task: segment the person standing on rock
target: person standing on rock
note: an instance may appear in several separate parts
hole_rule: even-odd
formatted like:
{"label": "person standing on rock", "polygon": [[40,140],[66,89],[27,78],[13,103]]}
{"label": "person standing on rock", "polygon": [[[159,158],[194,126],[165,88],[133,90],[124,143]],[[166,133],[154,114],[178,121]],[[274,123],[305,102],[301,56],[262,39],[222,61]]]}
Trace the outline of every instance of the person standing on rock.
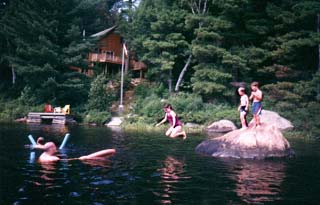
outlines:
{"label": "person standing on rock", "polygon": [[238,94],[241,96],[240,100],[240,104],[238,108],[238,110],[240,113],[240,117],[242,128],[240,129],[244,129],[248,128],[248,125],[246,117],[247,115],[249,104],[249,99],[245,91],[245,89],[244,87],[240,87],[238,90]]}
{"label": "person standing on rock", "polygon": [[261,124],[260,120],[260,116],[262,108],[262,102],[261,102],[263,97],[263,93],[262,92],[259,88],[259,83],[257,82],[252,82],[251,85],[251,91],[252,89],[251,96],[248,98],[253,101],[252,108],[252,112],[254,117],[255,127],[259,127]]}
{"label": "person standing on rock", "polygon": [[165,111],[165,116],[163,120],[155,126],[159,126],[167,121],[169,121],[169,122],[171,126],[166,132],[166,136],[170,137],[171,138],[175,138],[179,136],[182,136],[184,140],[185,139],[187,138],[186,133],[187,132],[183,131],[182,124],[177,115],[170,104],[165,104],[163,107],[164,113]]}

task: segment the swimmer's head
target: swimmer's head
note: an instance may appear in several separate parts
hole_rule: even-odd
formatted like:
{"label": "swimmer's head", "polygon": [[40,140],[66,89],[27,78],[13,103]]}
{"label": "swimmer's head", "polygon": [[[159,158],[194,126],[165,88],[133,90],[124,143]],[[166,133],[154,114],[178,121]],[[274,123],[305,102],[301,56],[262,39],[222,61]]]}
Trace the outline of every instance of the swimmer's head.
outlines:
{"label": "swimmer's head", "polygon": [[52,142],[48,142],[44,145],[44,149],[46,153],[50,154],[54,154],[55,153],[57,149],[55,144]]}
{"label": "swimmer's head", "polygon": [[43,137],[39,137],[37,140],[37,144],[39,144],[43,145],[44,143],[44,138]]}

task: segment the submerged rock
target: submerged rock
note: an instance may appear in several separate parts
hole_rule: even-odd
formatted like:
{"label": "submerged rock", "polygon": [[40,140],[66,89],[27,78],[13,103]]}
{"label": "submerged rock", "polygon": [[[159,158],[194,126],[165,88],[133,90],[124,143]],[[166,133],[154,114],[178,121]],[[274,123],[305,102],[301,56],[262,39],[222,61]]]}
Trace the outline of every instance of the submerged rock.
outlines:
{"label": "submerged rock", "polygon": [[225,132],[229,132],[237,129],[237,128],[233,122],[229,120],[221,120],[216,122],[215,122],[208,126],[207,129],[208,132],[217,132],[221,133]]}
{"label": "submerged rock", "polygon": [[208,155],[214,157],[222,157],[243,158],[260,159],[272,157],[285,157],[294,155],[294,153],[290,146],[289,142],[284,138],[280,130],[273,126],[264,124],[257,128],[249,128],[245,130],[238,129],[228,133],[220,137],[206,140],[199,144],[196,148],[196,152],[200,154]]}
{"label": "submerged rock", "polygon": [[[272,125],[279,129],[283,131],[289,131],[293,129],[294,127],[290,121],[282,117],[277,113],[272,111],[266,110],[262,110],[262,113],[260,117],[261,123]],[[253,119],[249,124],[249,125],[253,125]]]}

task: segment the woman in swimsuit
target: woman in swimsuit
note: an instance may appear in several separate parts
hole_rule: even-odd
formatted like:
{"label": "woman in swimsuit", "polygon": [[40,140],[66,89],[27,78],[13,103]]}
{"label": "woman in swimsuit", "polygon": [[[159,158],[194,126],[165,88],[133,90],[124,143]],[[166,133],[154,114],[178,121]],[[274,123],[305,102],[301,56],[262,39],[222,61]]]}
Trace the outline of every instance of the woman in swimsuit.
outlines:
{"label": "woman in swimsuit", "polygon": [[185,139],[187,138],[186,133],[187,132],[183,131],[182,124],[177,115],[173,110],[172,106],[169,104],[165,104],[163,107],[164,113],[165,111],[165,116],[163,120],[155,126],[159,126],[167,121],[169,121],[170,125],[171,125],[169,129],[166,132],[166,136],[171,137],[169,138],[174,138],[178,136],[182,136],[184,140]]}

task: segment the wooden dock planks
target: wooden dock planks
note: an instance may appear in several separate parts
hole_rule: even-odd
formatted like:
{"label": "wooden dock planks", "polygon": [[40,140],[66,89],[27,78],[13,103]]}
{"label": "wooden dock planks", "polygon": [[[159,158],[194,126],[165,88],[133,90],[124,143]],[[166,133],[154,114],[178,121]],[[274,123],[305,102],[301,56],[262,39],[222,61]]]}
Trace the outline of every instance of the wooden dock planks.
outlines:
{"label": "wooden dock planks", "polygon": [[46,120],[48,121],[52,121],[53,124],[66,124],[69,122],[74,122],[73,118],[69,115],[61,113],[54,113],[36,112],[31,112],[28,114],[27,123],[40,123]]}

